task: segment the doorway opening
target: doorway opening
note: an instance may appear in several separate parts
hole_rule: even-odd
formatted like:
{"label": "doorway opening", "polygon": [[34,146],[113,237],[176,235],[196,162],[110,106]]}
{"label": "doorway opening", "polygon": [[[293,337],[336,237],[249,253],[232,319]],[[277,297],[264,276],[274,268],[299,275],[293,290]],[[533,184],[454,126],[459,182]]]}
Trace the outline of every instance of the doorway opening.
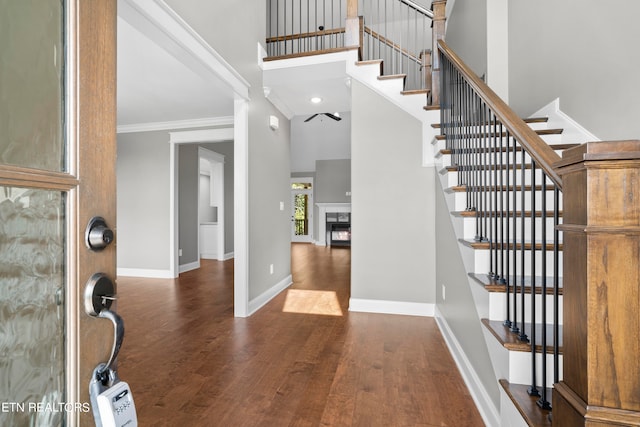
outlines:
{"label": "doorway opening", "polygon": [[291,179],[291,204],[292,208],[291,225],[291,242],[312,242],[314,234],[313,225],[313,210],[314,206],[313,201],[313,177],[300,177]]}

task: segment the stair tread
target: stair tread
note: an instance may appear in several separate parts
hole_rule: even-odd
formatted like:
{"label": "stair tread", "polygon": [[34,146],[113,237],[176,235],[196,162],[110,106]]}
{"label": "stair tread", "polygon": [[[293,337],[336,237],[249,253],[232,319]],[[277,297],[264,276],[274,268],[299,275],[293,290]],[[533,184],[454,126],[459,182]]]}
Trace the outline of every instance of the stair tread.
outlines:
{"label": "stair tread", "polygon": [[[502,147],[493,147],[491,148],[477,149],[473,152],[482,153],[488,152],[492,153],[497,151],[500,152],[513,152],[512,147],[500,146]],[[557,150],[564,150],[575,147],[581,145],[577,143],[564,143],[560,144],[548,144],[552,149]],[[439,153],[445,155],[451,155],[453,151],[452,149],[442,148],[444,149],[439,150]],[[518,152],[522,151],[522,147],[517,145],[516,150]]]}
{"label": "stair tread", "polygon": [[394,74],[390,75],[382,75],[377,77],[379,81],[380,80],[387,80],[400,79],[404,79],[406,78],[406,74]]}
{"label": "stair tread", "polygon": [[[531,117],[529,118],[523,118],[522,120],[526,123],[544,123],[548,122],[548,117]],[[441,128],[441,124],[439,123],[435,123],[431,125],[434,128]]]}
{"label": "stair tread", "polygon": [[423,107],[425,110],[430,111],[438,110],[440,109],[440,105],[436,104],[437,105],[428,105]]}
{"label": "stair tread", "polygon": [[[503,321],[492,320],[486,319],[482,319],[482,323],[487,328],[503,347],[511,351],[527,352],[531,352],[531,342],[521,341],[518,333],[512,332],[509,326],[504,325]],[[543,325],[539,323],[535,323],[536,338],[535,336],[536,352],[542,353],[542,331]],[[553,354],[553,324],[546,324],[547,338],[546,353]],[[559,324],[559,354],[562,354],[563,326]],[[531,323],[525,323],[524,330],[525,334],[531,339]],[[520,321],[517,326],[521,327]]]}
{"label": "stair tread", "polygon": [[[460,139],[465,139],[472,138],[476,139],[482,137],[492,137],[496,136],[501,137],[506,137],[508,132],[497,132],[499,133],[491,132],[480,132],[461,136]],[[541,136],[546,135],[555,135],[562,134],[564,129],[560,128],[554,129],[542,129],[534,130],[537,134]],[[440,134],[435,136],[436,140],[444,140],[447,136]]]}
{"label": "stair tread", "polygon": [[373,64],[382,64],[383,62],[383,60],[379,59],[374,59],[372,60],[367,60],[357,61],[356,64],[357,65],[361,66]]}
{"label": "stair tread", "polygon": [[[483,286],[488,292],[506,293],[506,286],[488,275],[484,274],[469,273],[469,275],[474,281]],[[531,283],[533,279],[537,295],[542,293],[543,277],[539,276],[524,276],[525,288],[525,292],[530,294],[531,290]],[[546,293],[550,295],[554,294],[553,281],[553,277],[549,276],[546,277],[547,287]],[[522,276],[516,276],[515,281],[517,293],[521,291]],[[562,277],[558,277],[558,291],[561,296],[563,292],[563,282]],[[512,276],[509,281],[513,281]]]}
{"label": "stair tread", "polygon": [[[465,210],[463,211],[455,211],[451,213],[454,217],[471,218],[475,218],[477,215],[477,211],[473,210]],[[534,212],[530,211],[525,211],[515,210],[516,217],[520,218],[524,212],[525,218],[529,218],[533,215],[538,218],[542,218],[542,211],[538,210]],[[512,217],[514,212],[512,211],[507,212],[505,211],[491,211],[489,212],[485,212],[485,216],[492,217],[503,215],[501,216],[504,217],[508,216]],[[552,219],[554,212],[552,211],[547,211],[546,214],[547,218]],[[560,211],[558,216],[562,217],[563,215],[562,211]]]}
{"label": "stair tread", "polygon": [[[513,185],[506,186],[502,186],[487,186],[484,188],[488,191],[500,191],[509,192],[514,190],[514,188],[520,192],[522,186],[518,185],[514,187]],[[457,185],[445,189],[445,192],[450,193],[462,192],[467,193],[467,185]],[[549,184],[548,183],[547,188],[548,191],[552,191],[556,186]],[[532,190],[532,185],[525,185],[524,188],[527,192]],[[542,186],[537,184],[534,189],[537,191],[542,191]],[[442,174],[448,172],[445,168],[439,172]]]}
{"label": "stair tread", "polygon": [[[507,381],[503,379],[498,381],[529,426],[534,427],[551,427],[552,423],[549,417],[551,410],[543,409],[536,403],[539,398],[530,396],[527,391],[529,386],[517,384],[511,384]],[[547,388],[547,401],[552,402],[552,388]]]}
{"label": "stair tread", "polygon": [[[488,250],[498,245],[487,241],[487,242],[464,239],[460,238],[459,241],[462,244],[467,247],[478,250]],[[524,246],[524,250],[542,250],[543,246],[542,242],[535,242],[525,241],[524,244],[521,242],[516,242],[515,246],[516,250],[520,250]],[[509,249],[514,247],[514,245],[511,241],[507,243],[502,243],[501,246],[505,249]],[[547,251],[553,251],[554,247],[553,243],[547,242],[544,246]],[[562,243],[559,243],[559,250],[562,251],[563,247]]]}
{"label": "stair tread", "polygon": [[429,93],[431,91],[428,89],[411,89],[409,90],[405,90],[401,91],[401,94],[404,95],[420,95],[424,94],[425,95]]}

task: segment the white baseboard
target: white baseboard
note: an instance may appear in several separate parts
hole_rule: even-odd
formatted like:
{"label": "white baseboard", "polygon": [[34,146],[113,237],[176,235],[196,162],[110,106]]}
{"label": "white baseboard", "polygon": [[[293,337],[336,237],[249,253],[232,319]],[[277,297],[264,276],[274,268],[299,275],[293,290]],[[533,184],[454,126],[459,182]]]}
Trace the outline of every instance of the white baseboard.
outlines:
{"label": "white baseboard", "polygon": [[349,303],[349,311],[388,314],[407,315],[429,317],[433,317],[435,304],[425,303],[419,303],[395,301],[377,300],[350,298]]}
{"label": "white baseboard", "polygon": [[179,273],[182,273],[200,268],[200,262],[199,260],[188,264],[179,265]]}
{"label": "white baseboard", "polygon": [[253,314],[281,292],[292,284],[292,277],[293,276],[289,275],[279,282],[257,297],[249,301],[248,308],[248,316],[251,316]]}
{"label": "white baseboard", "polygon": [[217,260],[218,258],[218,257],[217,253],[216,253],[204,252],[206,253],[201,253],[200,256],[201,259],[210,259]]}
{"label": "white baseboard", "polygon": [[224,261],[235,258],[234,257],[234,252],[227,252],[229,253],[225,253],[222,260],[220,261]]}
{"label": "white baseboard", "polygon": [[486,425],[490,427],[496,426],[500,426],[500,411],[488,397],[489,395],[486,390],[481,381],[452,331],[436,305],[435,310],[435,318],[443,337],[467,387]]}
{"label": "white baseboard", "polygon": [[141,269],[129,268],[117,268],[117,276],[136,277],[150,278],[169,279],[173,279],[174,277],[170,270]]}

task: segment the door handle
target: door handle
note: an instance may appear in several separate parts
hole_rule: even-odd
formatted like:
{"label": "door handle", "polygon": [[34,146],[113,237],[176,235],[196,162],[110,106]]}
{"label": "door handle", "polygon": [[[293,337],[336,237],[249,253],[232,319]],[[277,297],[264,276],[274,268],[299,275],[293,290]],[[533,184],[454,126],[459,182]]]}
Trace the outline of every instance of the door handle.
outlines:
{"label": "door handle", "polygon": [[84,300],[86,313],[93,317],[109,319],[113,323],[114,337],[110,356],[107,362],[99,365],[95,372],[101,382],[105,383],[109,381],[109,373],[117,357],[124,338],[124,323],[122,318],[114,311],[110,310],[113,301],[117,299],[113,282],[103,273],[96,273],[88,281],[85,288]]}

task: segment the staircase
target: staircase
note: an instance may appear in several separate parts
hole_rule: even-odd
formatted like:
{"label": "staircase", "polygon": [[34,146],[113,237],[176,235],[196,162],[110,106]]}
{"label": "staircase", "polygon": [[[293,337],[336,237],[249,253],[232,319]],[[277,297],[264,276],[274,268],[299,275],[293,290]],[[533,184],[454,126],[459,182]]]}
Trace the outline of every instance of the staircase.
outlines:
{"label": "staircase", "polygon": [[[574,386],[589,376],[584,363],[575,361],[586,353],[587,334],[574,324],[583,321],[582,311],[598,312],[599,304],[594,309],[570,306],[571,314],[562,313],[567,283],[587,282],[592,272],[584,273],[587,255],[573,239],[569,262],[565,258],[563,231],[583,232],[582,217],[572,213],[571,224],[565,226],[566,213],[563,209],[563,180],[555,166],[564,156],[565,174],[575,173],[571,162],[578,162],[589,136],[575,138],[580,132],[571,121],[550,120],[548,114],[520,120],[435,34],[437,53],[434,65],[433,88],[407,86],[407,73],[385,73],[385,61],[380,59],[361,60],[363,54],[351,49],[346,72],[423,123],[423,166],[434,166],[437,171],[467,276],[467,284],[473,297],[478,318],[500,391],[500,408],[482,393],[483,385],[467,375],[468,383],[487,425],[518,426],[550,426],[552,403],[561,402],[561,421],[555,425],[565,425],[569,406],[582,416],[589,411],[585,398],[562,382],[568,373],[563,368],[564,353],[563,318],[572,320],[570,376]],[[621,425],[636,425],[638,412],[617,413]],[[576,212],[583,190],[574,188],[570,195],[572,212]],[[393,40],[378,35],[377,44],[396,50]],[[631,145],[621,144],[614,149],[632,151]],[[567,279],[563,272],[570,263],[572,275]],[[633,409],[634,397],[631,391],[630,403],[623,404]],[[635,154],[625,154],[620,159],[631,159]],[[452,354],[460,353],[451,342]],[[601,410],[594,416],[606,418]],[[557,386],[564,397],[557,398]],[[445,299],[443,288],[438,297]]]}

